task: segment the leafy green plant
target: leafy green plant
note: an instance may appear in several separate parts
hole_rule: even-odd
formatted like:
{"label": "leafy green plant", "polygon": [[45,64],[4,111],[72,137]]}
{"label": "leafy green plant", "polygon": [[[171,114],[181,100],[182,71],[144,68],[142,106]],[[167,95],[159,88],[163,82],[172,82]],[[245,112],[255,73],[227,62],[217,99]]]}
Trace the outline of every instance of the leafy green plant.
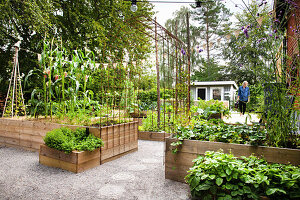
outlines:
{"label": "leafy green plant", "polygon": [[221,152],[215,152],[207,151],[204,156],[200,156],[193,161],[194,165],[188,172],[188,174],[185,178],[190,187],[192,196],[198,199],[235,199],[239,200],[246,199],[260,199],[261,196],[266,196],[272,199],[298,199],[300,196],[300,168],[295,166],[278,164],[269,164],[265,161],[254,156],[237,158],[230,154],[225,154]]}
{"label": "leafy green plant", "polygon": [[185,139],[194,140],[198,140],[218,142],[233,143],[242,144],[261,145],[265,145],[267,133],[265,129],[264,129],[259,125],[250,126],[244,125],[228,125],[223,123],[215,124],[211,124],[206,121],[198,121],[192,125],[184,126],[179,126],[174,136],[174,137],[181,141]]}
{"label": "leafy green plant", "polygon": [[166,116],[168,118],[161,118],[162,121],[161,122],[160,126],[158,126],[157,121],[157,112],[148,111],[147,113],[147,117],[142,120],[142,126],[139,127],[139,130],[142,131],[147,131],[158,132],[163,131],[163,128],[164,120],[168,121],[170,117]]}
{"label": "leafy green plant", "polygon": [[164,131],[167,133],[174,133],[175,130],[179,127],[196,124],[199,121],[194,118],[190,119],[189,120],[189,116],[185,114],[187,113],[180,112],[176,114],[173,111],[173,109],[171,105],[165,104],[166,105],[161,107],[162,112],[160,113],[163,113],[160,119],[160,124],[158,127],[157,122],[157,112],[149,111],[147,113],[147,117],[143,119],[142,124],[139,128],[140,131],[148,131],[157,132]]}
{"label": "leafy green plant", "polygon": [[58,150],[63,151],[66,153],[70,153],[74,150],[83,151],[92,151],[104,145],[103,141],[99,138],[98,138],[91,134],[87,135],[85,129],[82,129],[78,128],[74,131],[69,128],[65,127],[60,127],[62,128],[51,130],[53,131],[48,132],[44,138],[44,141],[47,146]]}
{"label": "leafy green plant", "polygon": [[[151,110],[156,108],[157,104],[157,90],[158,89],[154,88],[150,90],[142,90],[138,91],[137,97],[140,102],[140,109],[143,110]],[[162,88],[160,92],[160,95],[161,99],[167,100],[169,99],[174,98],[175,93],[172,89],[168,89]]]}
{"label": "leafy green plant", "polygon": [[229,110],[221,101],[215,100],[211,99],[213,100],[206,101],[204,100],[200,100],[198,101],[196,106],[192,106],[191,108],[191,112],[192,112],[194,117],[197,118],[204,119],[208,119],[214,114],[223,114],[223,116],[227,116],[230,114],[229,111]]}

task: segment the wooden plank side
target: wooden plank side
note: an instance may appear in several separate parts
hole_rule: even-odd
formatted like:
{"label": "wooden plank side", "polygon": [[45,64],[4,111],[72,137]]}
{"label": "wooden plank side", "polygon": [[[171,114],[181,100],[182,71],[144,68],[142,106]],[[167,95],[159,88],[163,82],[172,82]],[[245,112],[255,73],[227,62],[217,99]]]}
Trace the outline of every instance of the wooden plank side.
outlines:
{"label": "wooden plank side", "polygon": [[24,134],[33,135],[32,133],[33,129],[32,127],[20,127],[19,132],[20,134]]}
{"label": "wooden plank side", "polygon": [[101,133],[100,134],[102,141],[103,139],[104,145],[101,149],[103,149],[103,150],[108,148],[108,136],[107,127],[101,127]]}
{"label": "wooden plank side", "polygon": [[25,128],[32,129],[34,125],[32,125],[36,122],[33,121],[23,120],[21,124],[21,128]]}
{"label": "wooden plank side", "polygon": [[41,143],[39,142],[35,142],[31,141],[31,148],[36,150],[37,152],[39,150]]}
{"label": "wooden plank side", "polygon": [[20,140],[15,138],[4,137],[3,136],[1,140],[3,140],[3,143],[8,144],[19,146],[20,142]]}
{"label": "wooden plank side", "polygon": [[191,154],[184,152],[178,152],[175,154],[174,155],[171,151],[167,151],[165,155],[165,163],[171,163],[180,165],[184,165],[192,167],[193,166],[193,162],[192,161],[200,155],[196,154]]}
{"label": "wooden plank side", "polygon": [[59,152],[59,156],[61,156],[58,158],[62,161],[70,163],[77,164],[78,162],[78,153],[74,152],[72,152],[68,154],[66,154],[66,153],[62,151],[58,151]]}
{"label": "wooden plank side", "polygon": [[0,136],[8,138],[19,139],[20,137],[19,132],[12,131],[6,130],[1,130],[0,132]]}
{"label": "wooden plank side", "polygon": [[33,149],[29,147],[24,147],[19,145],[15,145],[2,143],[0,141],[0,147],[2,145],[6,147],[10,147],[18,149],[28,150],[29,151],[35,152],[38,150],[34,149]]}
{"label": "wooden plank side", "polygon": [[109,162],[116,159],[128,154],[132,153],[138,150],[137,148],[135,149],[133,149],[129,151],[125,152],[115,156],[109,157],[105,159],[104,158],[103,160],[101,156],[101,162],[103,164],[107,162]]}
{"label": "wooden plank side", "polygon": [[[235,144],[216,142],[189,140],[184,140],[182,145],[178,148],[180,152],[185,152],[196,153],[200,155],[204,155],[206,151],[214,151],[223,150],[224,153],[230,153],[230,152],[234,155],[238,157],[243,156],[249,156],[253,154],[259,157],[265,158],[268,162],[281,163],[285,164],[290,163],[296,165],[300,164],[300,149],[294,149],[280,148],[272,147],[256,146],[241,144]],[[166,147],[170,149],[175,148],[170,146],[170,142],[171,143],[177,140],[174,139],[167,139],[166,143]]]}
{"label": "wooden plank side", "polygon": [[188,166],[166,165],[165,166],[165,178],[168,179],[180,182],[185,183],[185,179],[184,179],[187,174],[187,172],[190,168]]}
{"label": "wooden plank side", "polygon": [[23,122],[22,120],[7,119],[6,125],[9,127],[20,127]]}
{"label": "wooden plank side", "polygon": [[79,173],[95,167],[100,166],[100,157],[96,157],[96,158],[88,160],[88,161],[77,165],[77,171],[75,172]]}
{"label": "wooden plank side", "polygon": [[121,150],[120,149],[120,145],[116,146],[114,146],[113,149],[113,154],[114,156],[119,155]]}
{"label": "wooden plank side", "polygon": [[101,150],[101,156],[100,154],[101,159],[101,163],[104,159],[105,160],[114,156],[114,153],[112,148],[109,149]]}
{"label": "wooden plank side", "polygon": [[6,144],[5,143],[5,141],[6,137],[0,136],[0,143]]}
{"label": "wooden plank side", "polygon": [[169,133],[153,132],[149,132],[139,131],[138,134],[138,139],[142,140],[157,141],[165,141],[165,138],[169,137],[170,135]]}
{"label": "wooden plank side", "polygon": [[[32,148],[32,142],[30,141],[24,140],[20,140],[19,146],[21,147],[28,148]],[[36,152],[36,149],[35,150]]]}
{"label": "wooden plank side", "polygon": [[59,168],[60,166],[60,161],[56,159],[45,156],[40,154],[39,157],[39,163],[50,167],[54,167]]}
{"label": "wooden plank side", "polygon": [[40,144],[40,149],[39,153],[40,155],[48,157],[59,160],[60,158],[60,151],[56,150],[57,149],[50,148],[47,146],[43,144],[41,146]]}
{"label": "wooden plank side", "polygon": [[[84,163],[90,160],[92,160],[96,158],[100,158],[100,148],[98,148],[91,152],[90,151],[78,152],[78,159],[77,163],[80,164]],[[100,159],[99,162],[100,164]]]}
{"label": "wooden plank side", "polygon": [[39,162],[44,165],[46,166],[58,168],[70,171],[76,173],[77,173],[77,165],[75,164],[62,161],[52,158],[46,156],[40,155],[39,158]]}
{"label": "wooden plank side", "polygon": [[137,140],[131,143],[130,144],[130,149],[134,149],[138,148],[138,141]]}
{"label": "wooden plank side", "polygon": [[76,173],[77,173],[77,169],[78,165],[73,163],[62,161],[58,162],[60,163],[60,167],[59,168],[69,171]]}
{"label": "wooden plank side", "polygon": [[6,126],[3,130],[7,131],[5,132],[19,133],[19,126],[11,125],[12,126],[8,126],[10,125]]}
{"label": "wooden plank side", "polygon": [[101,129],[99,128],[93,127],[89,127],[89,133],[94,135],[96,137],[101,138],[100,135],[100,133]]}

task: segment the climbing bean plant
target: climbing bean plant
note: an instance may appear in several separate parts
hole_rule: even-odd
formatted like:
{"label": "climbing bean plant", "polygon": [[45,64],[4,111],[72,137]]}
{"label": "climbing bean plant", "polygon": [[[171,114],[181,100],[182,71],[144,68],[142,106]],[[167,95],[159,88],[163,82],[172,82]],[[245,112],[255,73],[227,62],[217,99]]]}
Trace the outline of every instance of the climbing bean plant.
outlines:
{"label": "climbing bean plant", "polygon": [[[286,33],[286,22],[299,7],[290,1],[283,1],[282,5],[277,5],[278,9],[276,13],[266,4],[254,1],[250,5],[246,5],[243,13],[237,16],[239,26],[241,32],[238,36],[239,40],[235,41],[236,49],[236,55],[244,55],[241,57],[252,57],[257,61],[259,57],[260,62],[255,62],[250,66],[251,70],[256,74],[257,79],[263,87],[264,95],[264,100],[262,112],[266,124],[268,145],[278,147],[295,147],[299,146],[299,135],[297,135],[296,118],[298,109],[295,105],[295,100],[299,92],[299,77],[294,72],[299,64],[299,56],[292,57],[285,52],[282,46]],[[288,40],[294,40],[298,43],[296,52],[300,50],[299,39],[296,34],[288,34]],[[296,33],[299,32],[299,27],[292,27]]]}

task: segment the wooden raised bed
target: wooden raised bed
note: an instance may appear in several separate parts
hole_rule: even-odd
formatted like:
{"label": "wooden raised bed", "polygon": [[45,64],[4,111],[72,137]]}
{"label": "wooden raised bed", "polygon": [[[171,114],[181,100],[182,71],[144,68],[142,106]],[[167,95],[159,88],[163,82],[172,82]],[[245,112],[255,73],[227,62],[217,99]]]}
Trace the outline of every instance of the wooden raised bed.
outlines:
{"label": "wooden raised bed", "polygon": [[52,167],[60,168],[66,170],[76,173],[82,172],[86,170],[100,165],[100,149],[97,149],[91,152],[89,151],[84,151],[80,152],[78,151],[74,151],[69,154],[67,154],[61,151],[47,147],[46,145],[41,145],[40,147],[39,158],[39,162],[44,165]]}
{"label": "wooden raised bed", "polygon": [[52,123],[37,121],[20,120],[8,119],[0,119],[0,145],[10,146],[15,147],[20,147],[29,150],[35,151],[39,151],[40,145],[44,144],[43,138],[46,134],[48,132],[54,129],[66,126],[73,129],[78,128],[87,128],[89,132],[102,139],[104,143],[104,147],[100,149],[101,158],[100,162],[103,163],[117,158],[123,155],[138,150],[138,122],[132,122],[99,128],[95,127],[76,126],[68,125],[64,125]]}
{"label": "wooden raised bed", "polygon": [[232,153],[235,157],[245,156],[249,156],[253,154],[259,157],[264,157],[268,162],[273,163],[279,163],[286,164],[290,163],[294,165],[300,165],[300,149],[294,149],[280,148],[259,146],[255,146],[240,144],[235,144],[216,142],[203,141],[191,140],[184,140],[182,145],[178,148],[178,152],[175,154],[172,153],[173,146],[171,146],[171,143],[177,141],[176,139],[166,138],[165,163],[165,178],[181,182],[185,182],[184,178],[187,174],[187,172],[193,165],[192,161],[200,155],[204,155],[205,151],[217,151],[223,149],[223,153]]}
{"label": "wooden raised bed", "polygon": [[44,143],[43,138],[47,132],[57,128],[59,128],[63,125],[38,121],[19,120],[13,119],[0,119],[0,144],[7,145],[5,146],[20,147],[28,150],[39,151],[40,145]]}
{"label": "wooden raised bed", "polygon": [[164,140],[170,136],[170,134],[169,133],[159,132],[151,132],[143,131],[139,131],[138,135],[138,139],[141,140],[159,141],[166,141]]}
{"label": "wooden raised bed", "polygon": [[124,155],[138,150],[138,122],[131,122],[127,123],[110,126],[102,127],[101,128],[89,127],[89,132],[98,137],[102,139],[104,143],[104,146],[100,148],[101,159],[101,163],[104,163],[115,159],[120,157]]}

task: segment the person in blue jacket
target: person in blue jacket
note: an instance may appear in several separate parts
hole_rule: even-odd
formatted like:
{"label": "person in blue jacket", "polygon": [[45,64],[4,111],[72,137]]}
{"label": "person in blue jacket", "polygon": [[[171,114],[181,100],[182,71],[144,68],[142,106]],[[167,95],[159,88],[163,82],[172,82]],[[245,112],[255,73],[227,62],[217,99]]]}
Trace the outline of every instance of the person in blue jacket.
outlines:
{"label": "person in blue jacket", "polygon": [[239,87],[238,92],[238,96],[239,104],[240,114],[241,116],[245,114],[246,109],[246,105],[249,101],[250,103],[250,91],[249,87],[246,86],[248,86],[248,82],[246,81],[244,81],[242,85],[242,86]]}

